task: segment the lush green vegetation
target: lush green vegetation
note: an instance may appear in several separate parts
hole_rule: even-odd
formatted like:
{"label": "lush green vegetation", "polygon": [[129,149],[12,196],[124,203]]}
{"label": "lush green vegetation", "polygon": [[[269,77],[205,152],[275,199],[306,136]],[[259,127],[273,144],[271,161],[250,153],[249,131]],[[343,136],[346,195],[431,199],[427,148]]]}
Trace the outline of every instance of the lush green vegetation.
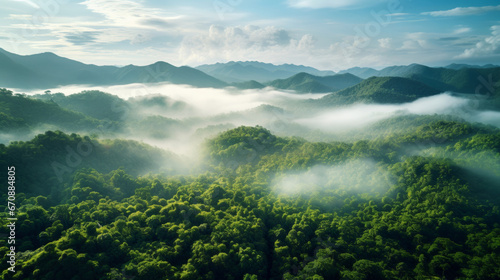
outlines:
{"label": "lush green vegetation", "polygon": [[302,72],[285,79],[278,79],[268,83],[268,85],[281,89],[287,89],[302,93],[324,93],[338,91],[355,85],[361,82],[362,79],[349,73],[323,77],[317,76]]}
{"label": "lush green vegetation", "polygon": [[349,104],[358,102],[371,103],[399,103],[410,102],[422,97],[431,96],[439,93],[439,91],[417,81],[405,78],[395,77],[371,77],[354,86],[345,89],[328,95],[317,101],[329,105]]}
{"label": "lush green vegetation", "polygon": [[[197,109],[191,104],[161,95],[151,95],[123,100],[116,96],[98,91],[86,91],[71,95],[49,92],[31,97],[0,88],[0,136],[17,140],[0,144],[0,166],[16,166],[16,273],[8,272],[8,243],[0,244],[1,279],[353,279],[500,279],[500,130],[495,126],[467,122],[460,117],[469,113],[465,109],[453,115],[413,115],[401,112],[358,130],[342,133],[309,128],[294,121],[312,116],[310,111],[357,103],[403,103],[440,93],[432,80],[423,81],[420,77],[433,77],[427,68],[414,66],[384,70],[419,75],[412,78],[371,77],[356,85],[315,100],[292,98],[250,109],[196,117],[190,115]],[[330,90],[349,79],[349,74],[324,77],[299,74],[280,82],[282,87],[308,92],[320,85]],[[168,141],[187,146],[203,141],[198,159],[190,159],[126,138],[152,140],[160,145]],[[481,109],[498,109],[498,88],[494,88],[493,97],[468,108],[478,115]],[[185,81],[174,73],[192,70],[158,62],[157,66],[170,80]],[[446,81],[468,88],[475,73],[459,77],[449,76]],[[133,67],[124,67],[123,81],[146,71]],[[242,88],[260,88],[262,84],[250,82],[237,84]],[[242,123],[267,124],[273,132],[260,126],[238,126]],[[0,172],[0,182],[7,182],[7,172]],[[8,227],[1,227],[2,239],[9,234]],[[468,69],[444,72],[472,73]],[[1,192],[1,201],[7,201],[7,192]],[[8,212],[2,211],[0,217],[4,219]],[[187,134],[199,142],[188,140]]]}
{"label": "lush green vegetation", "polygon": [[71,131],[88,131],[96,129],[100,126],[110,126],[115,124],[109,121],[100,121],[87,115],[66,109],[51,101],[45,102],[23,96],[18,94],[14,95],[12,91],[4,89],[0,89],[0,114],[4,117],[0,122],[0,130],[3,132],[17,132],[17,130],[34,129],[40,126],[65,129]]}
{"label": "lush green vegetation", "polygon": [[[439,120],[417,123],[413,129],[402,133],[390,133],[370,141],[324,143],[277,137],[262,127],[239,127],[225,132],[206,142],[205,170],[192,175],[163,176],[154,174],[138,176],[135,168],[144,164],[133,158],[128,165],[120,157],[147,148],[136,145],[114,153],[123,143],[98,141],[92,156],[95,161],[77,168],[60,184],[57,196],[47,192],[57,182],[54,172],[44,172],[41,166],[57,158],[57,151],[65,146],[94,140],[87,137],[48,132],[28,142],[17,142],[0,148],[2,164],[20,164],[19,178],[29,178],[29,174],[39,176],[36,189],[17,194],[18,211],[17,244],[19,252],[15,274],[7,272],[7,246],[0,247],[4,279],[144,279],[500,279],[500,234],[499,189],[500,131],[494,128],[474,125],[454,120]],[[277,186],[284,179],[323,168],[334,170],[342,166],[348,167],[339,172],[322,173],[326,183],[303,180],[294,192],[286,192]],[[484,172],[489,172],[492,180],[478,180]],[[116,162],[125,165],[121,170]]]}

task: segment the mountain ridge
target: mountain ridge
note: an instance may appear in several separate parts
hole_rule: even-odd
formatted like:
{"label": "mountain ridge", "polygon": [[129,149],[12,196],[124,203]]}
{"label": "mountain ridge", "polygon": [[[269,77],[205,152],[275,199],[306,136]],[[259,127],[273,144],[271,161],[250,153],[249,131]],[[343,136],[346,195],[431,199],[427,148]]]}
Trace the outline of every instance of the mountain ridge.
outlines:
{"label": "mountain ridge", "polygon": [[314,92],[319,93],[324,93],[338,91],[357,84],[362,81],[362,79],[352,74],[348,73],[322,77],[309,74],[309,73],[302,72],[285,79],[278,79],[266,84],[270,86],[280,89],[294,90],[301,93],[310,93]]}
{"label": "mountain ridge", "polygon": [[17,76],[23,77],[21,81],[13,79],[12,75],[4,75],[0,76],[0,83],[3,87],[7,87],[27,89],[38,89],[55,87],[74,84],[104,85],[138,83],[163,82],[170,82],[176,84],[187,84],[197,87],[212,87],[219,88],[227,86],[226,83],[208,75],[203,72],[187,66],[176,67],[166,62],[159,61],[150,65],[142,66],[128,65],[123,67],[111,66],[99,66],[91,64],[87,64],[59,56],[53,53],[46,53],[22,56],[0,49],[0,59],[10,63],[4,63],[0,64],[0,73],[10,73],[12,68],[17,70]]}

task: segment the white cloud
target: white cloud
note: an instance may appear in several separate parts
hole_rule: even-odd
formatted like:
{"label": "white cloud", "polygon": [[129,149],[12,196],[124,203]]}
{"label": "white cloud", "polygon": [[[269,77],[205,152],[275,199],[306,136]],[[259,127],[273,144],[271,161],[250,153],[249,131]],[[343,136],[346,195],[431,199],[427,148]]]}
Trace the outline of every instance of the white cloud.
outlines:
{"label": "white cloud", "polygon": [[391,48],[391,46],[392,38],[382,38],[378,40],[379,44],[380,47],[383,48]]}
{"label": "white cloud", "polygon": [[249,25],[245,26],[225,27],[212,25],[205,34],[199,34],[185,37],[179,49],[179,55],[187,64],[208,63],[216,61],[239,60],[248,60],[275,61],[281,59],[285,61],[295,57],[303,53],[308,53],[310,49],[314,47],[314,38],[310,35],[306,34],[298,38],[293,38],[287,30],[282,29],[272,26],[260,27]]}
{"label": "white cloud", "polygon": [[496,25],[491,27],[492,35],[477,43],[474,47],[467,49],[461,54],[456,57],[458,58],[464,58],[483,57],[487,57],[491,56],[500,57],[500,25]]}
{"label": "white cloud", "polygon": [[312,9],[329,8],[356,8],[372,6],[385,1],[380,0],[370,0],[372,1],[364,0],[338,0],[334,1],[328,0],[288,0],[288,4],[292,7],[297,8],[308,8]]}
{"label": "white cloud", "polygon": [[[315,40],[312,35],[308,34],[307,34],[303,36],[302,37],[297,43],[297,49],[303,51],[310,51],[314,46],[314,44]],[[292,44],[294,43],[294,40],[291,40]]]}
{"label": "white cloud", "polygon": [[[396,115],[407,114],[429,115],[438,114],[448,114],[462,117],[470,121],[476,121],[478,112],[471,108],[470,99],[454,96],[448,93],[441,94],[428,97],[424,97],[408,103],[394,105],[386,104],[356,104],[344,107],[333,109],[300,119],[295,120],[295,122],[314,129],[318,129],[327,132],[337,132],[359,130],[382,120],[387,119]],[[499,115],[491,115],[488,120],[494,119],[498,120]]]}
{"label": "white cloud", "polygon": [[465,27],[461,28],[459,28],[455,30],[454,30],[453,34],[460,34],[467,33],[471,31],[471,28]]}
{"label": "white cloud", "polygon": [[426,12],[422,13],[422,15],[438,16],[459,16],[476,15],[485,13],[493,11],[500,11],[500,5],[496,6],[492,6],[474,7],[458,7],[453,9],[440,11],[436,11]]}
{"label": "white cloud", "polygon": [[169,21],[174,21],[183,17],[181,16],[166,16],[163,11],[159,9],[145,7],[138,2],[130,0],[85,0],[87,1],[80,3],[93,12],[102,15],[106,18],[106,24],[123,27],[139,27],[143,28],[147,27],[155,29],[162,28],[168,25]]}

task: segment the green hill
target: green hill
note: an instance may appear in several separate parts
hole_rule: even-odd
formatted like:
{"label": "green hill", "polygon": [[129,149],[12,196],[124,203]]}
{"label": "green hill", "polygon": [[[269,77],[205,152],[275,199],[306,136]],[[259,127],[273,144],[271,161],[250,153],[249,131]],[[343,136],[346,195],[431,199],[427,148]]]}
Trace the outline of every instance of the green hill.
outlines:
{"label": "green hill", "polygon": [[348,73],[322,77],[313,75],[306,73],[300,73],[286,79],[280,79],[267,83],[271,86],[280,89],[294,90],[301,93],[323,93],[337,91],[357,84],[362,81],[362,79],[353,75]]}
{"label": "green hill", "polygon": [[482,93],[485,94],[494,87],[498,95],[498,87],[489,85],[488,89],[484,88],[492,81],[498,81],[500,78],[500,67],[492,65],[489,67],[469,67],[435,68],[417,64],[412,64],[405,66],[391,66],[376,72],[373,76],[386,77],[401,77],[410,78],[421,82],[431,87],[444,91],[453,91],[463,93],[475,94],[477,89],[482,86]]}
{"label": "green hill", "polygon": [[20,192],[33,195],[51,195],[55,201],[62,199],[62,193],[58,193],[64,184],[68,182],[76,170],[84,168],[92,168],[99,172],[107,173],[122,167],[128,173],[136,176],[150,172],[160,173],[181,169],[179,158],[173,154],[160,149],[151,147],[145,144],[128,140],[99,140],[73,134],[69,135],[59,131],[48,131],[43,134],[38,135],[30,141],[16,141],[7,146],[0,144],[0,163],[5,166],[6,164],[18,166],[18,176],[24,179],[19,181],[17,186]]}
{"label": "green hill", "polygon": [[371,77],[354,86],[345,89],[325,96],[316,102],[327,105],[336,105],[349,104],[358,102],[371,103],[386,103],[384,104],[410,102],[422,97],[431,96],[439,93],[440,91],[430,87],[420,82],[411,79],[396,77]]}
{"label": "green hill", "polygon": [[[47,125],[54,127],[71,131],[79,131],[84,130],[88,131],[97,129],[98,126],[104,124],[103,122],[80,113],[63,108],[53,102],[47,102],[20,95],[13,95],[11,91],[4,89],[0,89],[0,112],[9,117],[23,124],[32,128]],[[3,127],[2,130],[7,128]]]}
{"label": "green hill", "polygon": [[118,121],[122,119],[129,110],[127,102],[115,95],[95,90],[90,91],[83,91],[79,93],[73,94],[67,96],[61,93],[53,94],[49,93],[32,96],[35,98],[46,101],[54,102],[60,106],[69,110],[79,112],[96,119]]}
{"label": "green hill", "polygon": [[262,84],[254,80],[250,80],[250,81],[234,83],[231,85],[239,89],[244,89],[242,90],[249,89],[260,89],[265,88],[265,85]]}
{"label": "green hill", "polygon": [[[51,132],[39,135],[30,141],[0,145],[0,166],[16,166],[16,252],[16,273],[7,272],[10,248],[2,245],[2,279],[339,279],[496,279],[500,277],[498,252],[500,236],[498,205],[499,201],[498,167],[500,133],[498,129],[484,130],[470,124],[451,121],[429,121],[402,135],[392,135],[371,141],[341,142],[309,142],[295,138],[281,138],[260,127],[240,127],[223,132],[206,143],[207,170],[199,174],[167,177],[155,175],[135,177],[143,171],[156,171],[154,163],[164,164],[158,150],[136,142],[119,140],[97,141],[88,137]],[[420,146],[421,155],[413,155],[409,148],[417,141],[424,143],[439,141],[440,145]],[[70,168],[61,184],[56,173]],[[2,227],[0,233],[8,237],[9,227]],[[71,150],[82,158],[80,163],[74,154],[67,161]],[[0,179],[7,183],[7,172],[2,172]],[[53,170],[54,162],[60,163],[58,171]],[[174,166],[175,160],[166,161]]]}

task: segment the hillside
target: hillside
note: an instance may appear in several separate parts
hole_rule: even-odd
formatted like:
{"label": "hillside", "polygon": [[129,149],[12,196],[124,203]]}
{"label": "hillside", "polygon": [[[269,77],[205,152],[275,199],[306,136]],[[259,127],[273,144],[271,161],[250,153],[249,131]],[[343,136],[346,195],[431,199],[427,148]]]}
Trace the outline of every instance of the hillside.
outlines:
{"label": "hillside", "polygon": [[[488,78],[492,81],[496,81],[500,80],[500,67],[493,65],[478,66],[460,65],[453,65],[442,68],[429,67],[424,65],[416,64],[412,64],[405,66],[391,66],[380,70],[376,70],[369,68],[352,68],[338,73],[348,72],[359,76],[363,78],[371,76],[384,77],[398,77],[409,78],[415,80],[442,91],[452,91],[456,92],[474,94],[478,87],[482,87],[481,94],[487,94],[488,91],[485,84],[489,83]],[[497,95],[500,93],[498,87],[494,87]],[[494,88],[489,85],[489,89]]]}
{"label": "hillside", "polygon": [[[64,129],[71,131],[89,131],[95,129],[100,125],[104,125],[106,123],[80,113],[63,108],[51,101],[46,102],[20,95],[14,95],[11,91],[4,89],[0,89],[0,113],[6,117],[19,123],[25,128],[36,129],[40,127],[46,127]],[[1,131],[8,132],[16,127],[9,127],[6,121],[4,126],[0,128]]]}
{"label": "hillside", "polygon": [[35,87],[44,88],[49,84],[44,80],[44,75],[37,73],[30,69],[16,62],[10,58],[0,49],[0,81],[1,87],[24,87],[31,88]]}
{"label": "hillside", "polygon": [[[16,170],[16,176],[31,180],[19,182],[17,194],[16,247],[19,252],[15,274],[7,272],[9,247],[1,246],[3,279],[114,279],[121,278],[148,279],[337,279],[392,279],[445,278],[496,279],[500,274],[497,264],[500,260],[497,253],[500,230],[498,226],[498,165],[500,132],[478,129],[472,124],[449,121],[431,121],[404,135],[391,135],[375,141],[316,143],[294,138],[280,138],[261,127],[240,127],[226,131],[207,141],[205,157],[209,167],[205,173],[186,176],[134,176],[140,170],[134,169],[154,162],[147,156],[154,156],[155,150],[135,143],[95,142],[90,138],[50,131],[29,141],[0,146],[1,162],[29,168]],[[64,162],[64,145],[74,146],[78,143],[93,144],[95,148],[76,170],[71,167],[64,185],[59,184],[46,162]],[[417,156],[408,156],[407,144],[441,140],[441,147]],[[118,161],[126,167],[114,170]],[[8,227],[3,227],[0,233],[8,235]],[[30,161],[31,165],[21,165],[22,160]],[[21,159],[20,154],[31,155]],[[5,173],[0,178],[6,180]]]}
{"label": "hillside", "polygon": [[348,73],[355,75],[364,79],[374,76],[377,76],[378,72],[378,71],[372,68],[364,67],[354,67],[345,70],[339,71],[339,74],[343,74]]}
{"label": "hillside", "polygon": [[331,106],[360,102],[367,103],[380,103],[385,104],[410,102],[422,97],[438,94],[440,91],[417,81],[411,79],[396,77],[371,77],[354,86],[345,89],[325,96],[317,101],[319,103]]}
{"label": "hillside", "polygon": [[34,95],[33,98],[52,102],[66,109],[82,113],[93,118],[101,120],[108,120],[117,121],[121,120],[128,109],[128,104],[117,96],[98,91],[83,91],[79,93],[73,94],[67,96],[61,93],[53,94],[49,93]]}
{"label": "hillside", "polygon": [[265,88],[265,85],[262,84],[254,80],[250,80],[250,81],[234,83],[231,85],[236,87],[236,88],[245,90],[246,89],[260,89]]}
{"label": "hillside", "polygon": [[339,74],[331,76],[320,77],[305,73],[300,73],[286,79],[279,79],[268,83],[267,85],[280,89],[294,90],[301,93],[326,93],[341,90],[359,83],[363,80],[362,79],[351,74]]}

